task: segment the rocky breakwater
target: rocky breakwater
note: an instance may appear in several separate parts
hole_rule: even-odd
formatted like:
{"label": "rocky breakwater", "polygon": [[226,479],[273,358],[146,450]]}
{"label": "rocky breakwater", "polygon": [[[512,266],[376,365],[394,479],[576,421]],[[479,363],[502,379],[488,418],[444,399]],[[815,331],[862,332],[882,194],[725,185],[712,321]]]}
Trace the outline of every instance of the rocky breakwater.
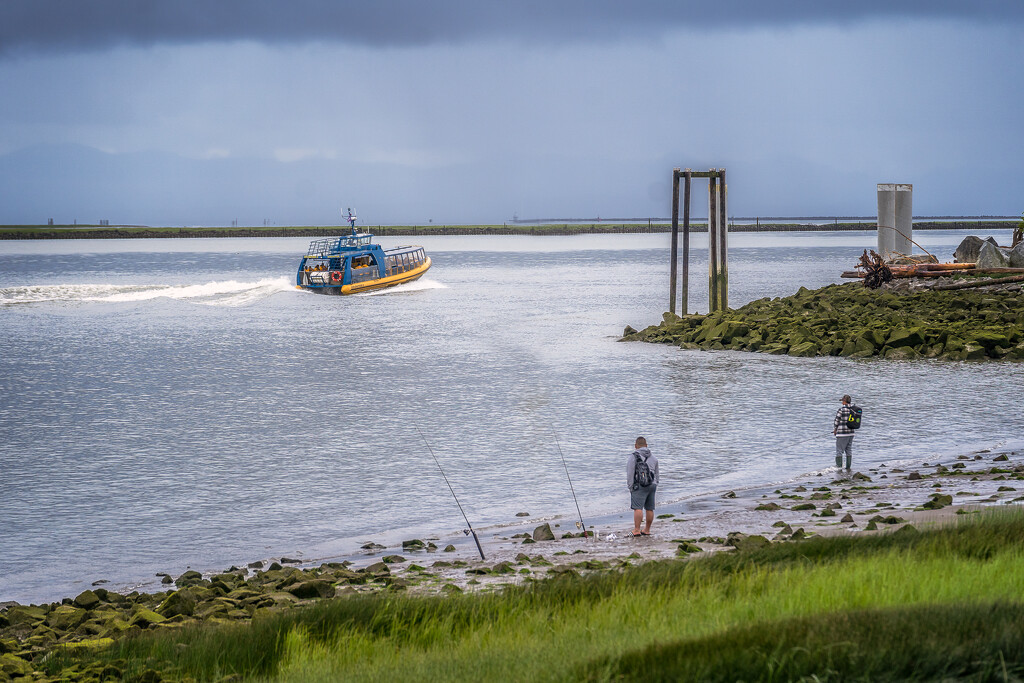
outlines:
{"label": "rocky breakwater", "polygon": [[639,331],[627,326],[621,340],[674,344],[684,349],[749,351],[802,357],[839,356],[854,358],[879,357],[902,360],[937,358],[948,360],[978,360],[991,359],[1024,360],[1024,291],[1019,287],[997,290],[912,291],[895,289],[870,290],[852,282],[811,291],[801,287],[796,294],[782,298],[756,300],[736,310],[681,316],[666,312],[663,322]]}
{"label": "rocky breakwater", "polygon": [[[328,563],[316,568],[304,569],[273,563],[264,569],[262,561],[241,569],[233,567],[226,572],[205,577],[197,571],[187,571],[176,579],[163,575],[168,591],[122,594],[100,588],[86,590],[73,599],[42,605],[5,604],[0,611],[0,683],[28,676],[37,676],[28,680],[52,680],[41,675],[49,654],[55,651],[69,652],[102,649],[123,638],[149,631],[181,627],[191,623],[246,623],[262,614],[349,593],[402,589],[410,583],[392,574],[387,557],[383,560],[359,570],[351,570],[348,563]],[[125,673],[115,665],[101,665],[97,671],[63,671],[53,681],[120,680]]]}

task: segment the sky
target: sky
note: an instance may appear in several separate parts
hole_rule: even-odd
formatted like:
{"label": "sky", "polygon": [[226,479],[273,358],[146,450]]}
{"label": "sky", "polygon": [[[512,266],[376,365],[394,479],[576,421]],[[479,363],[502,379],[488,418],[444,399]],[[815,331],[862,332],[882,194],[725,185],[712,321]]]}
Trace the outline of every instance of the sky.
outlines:
{"label": "sky", "polygon": [[[0,5],[0,224],[89,223],[168,225],[338,225],[342,208],[353,207],[363,224],[462,224],[550,218],[662,218],[670,215],[672,168],[726,168],[732,216],[871,216],[877,211],[875,183],[913,183],[914,215],[1019,215],[1024,207],[1024,1],[845,2],[736,0],[728,2],[571,0],[518,2],[390,0],[356,3],[333,0],[162,0],[1,0]],[[694,215],[707,213],[702,181],[695,186]]]}

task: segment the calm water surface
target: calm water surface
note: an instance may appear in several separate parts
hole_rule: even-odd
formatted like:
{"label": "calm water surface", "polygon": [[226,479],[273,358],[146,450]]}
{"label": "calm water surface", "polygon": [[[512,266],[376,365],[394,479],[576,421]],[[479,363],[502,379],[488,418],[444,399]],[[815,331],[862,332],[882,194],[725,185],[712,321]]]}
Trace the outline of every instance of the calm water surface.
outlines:
{"label": "calm water surface", "polygon": [[[666,346],[615,342],[624,327],[655,323],[667,305],[668,235],[610,235],[565,237],[445,237],[381,240],[386,247],[412,241],[425,245],[435,264],[424,281],[380,294],[340,298],[311,295],[290,286],[307,239],[246,239],[0,242],[0,600],[50,600],[79,591],[98,578],[120,585],[151,580],[156,571],[210,570],[270,556],[350,553],[366,540],[387,541],[427,534],[456,535],[464,524],[416,428],[426,434],[472,520],[481,527],[508,522],[521,510],[537,518],[575,513],[551,430],[557,431],[585,517],[624,507],[624,458],[637,434],[645,435],[662,461],[662,499],[677,500],[711,490],[783,480],[832,464],[831,420],[842,394],[849,392],[866,411],[855,460],[862,466],[903,458],[959,453],[1019,441],[1024,425],[1020,411],[994,407],[988,399],[1024,386],[1024,365],[800,359],[735,352],[689,352]],[[733,234],[730,244],[731,303],[735,306],[763,296],[780,296],[834,282],[874,240],[873,233]],[[691,310],[707,310],[706,239],[699,235],[692,256]],[[946,260],[965,233],[938,230],[914,235],[921,244]]]}

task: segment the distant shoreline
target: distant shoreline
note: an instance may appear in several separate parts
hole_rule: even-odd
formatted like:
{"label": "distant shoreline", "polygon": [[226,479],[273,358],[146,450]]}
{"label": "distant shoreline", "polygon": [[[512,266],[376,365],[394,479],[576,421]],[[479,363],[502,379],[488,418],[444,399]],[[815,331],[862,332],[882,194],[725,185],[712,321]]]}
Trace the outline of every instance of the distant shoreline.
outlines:
{"label": "distant shoreline", "polygon": [[[95,226],[87,225],[65,226],[14,226],[0,226],[0,240],[67,239],[99,239],[261,237],[321,237],[346,234],[349,229],[345,226],[203,227]],[[443,235],[450,236],[497,235],[558,236],[596,234],[669,233],[672,227],[666,223],[562,224],[525,225],[356,226],[360,230],[382,237]],[[875,230],[875,224],[868,222],[834,222],[817,224],[785,223],[735,224],[730,226],[729,232],[822,232]],[[916,230],[934,230],[938,229],[984,231],[1015,228],[1018,220],[966,220],[962,221],[923,221],[913,223]],[[707,233],[707,224],[691,224],[691,233]]]}

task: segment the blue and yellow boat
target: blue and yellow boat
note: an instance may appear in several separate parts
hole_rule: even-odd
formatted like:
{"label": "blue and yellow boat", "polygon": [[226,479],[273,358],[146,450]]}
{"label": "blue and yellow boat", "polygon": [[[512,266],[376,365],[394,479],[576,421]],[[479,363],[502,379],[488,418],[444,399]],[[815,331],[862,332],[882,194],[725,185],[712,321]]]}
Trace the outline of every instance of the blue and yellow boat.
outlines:
{"label": "blue and yellow boat", "polygon": [[384,250],[380,245],[372,243],[373,234],[359,233],[353,227],[352,234],[345,236],[314,240],[299,265],[296,282],[298,288],[326,294],[347,295],[379,289],[414,281],[427,272],[432,262],[421,246],[405,246]]}

